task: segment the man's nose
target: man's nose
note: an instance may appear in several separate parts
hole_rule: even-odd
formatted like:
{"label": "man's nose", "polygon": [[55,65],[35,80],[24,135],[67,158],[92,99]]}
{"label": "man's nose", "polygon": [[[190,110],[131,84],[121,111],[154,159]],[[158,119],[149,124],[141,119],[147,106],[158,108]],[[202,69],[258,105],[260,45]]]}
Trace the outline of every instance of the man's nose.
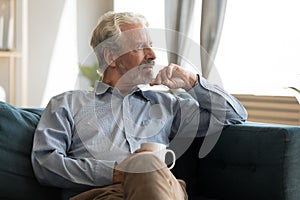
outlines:
{"label": "man's nose", "polygon": [[150,48],[144,48],[145,58],[147,60],[151,59],[149,60],[155,60],[156,58],[155,52],[154,52],[152,48],[148,47]]}

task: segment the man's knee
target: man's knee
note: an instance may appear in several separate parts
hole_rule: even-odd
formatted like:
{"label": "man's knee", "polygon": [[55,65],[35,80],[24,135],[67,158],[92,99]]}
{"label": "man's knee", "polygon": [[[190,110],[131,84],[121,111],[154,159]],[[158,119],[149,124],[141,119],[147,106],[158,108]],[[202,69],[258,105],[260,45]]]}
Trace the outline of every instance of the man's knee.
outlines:
{"label": "man's knee", "polygon": [[124,195],[125,199],[149,199],[153,200],[160,199],[178,199],[182,200],[184,196],[185,189],[181,187],[177,180],[170,171],[165,163],[161,161],[158,157],[151,153],[139,153],[140,155],[136,156],[128,162],[127,168],[130,169],[129,172],[124,172],[124,182],[123,180]]}
{"label": "man's knee", "polygon": [[151,172],[167,168],[166,164],[163,162],[156,156],[153,153],[147,152],[143,153],[138,153],[131,157],[128,162],[125,168],[125,172],[134,173],[144,173]]}

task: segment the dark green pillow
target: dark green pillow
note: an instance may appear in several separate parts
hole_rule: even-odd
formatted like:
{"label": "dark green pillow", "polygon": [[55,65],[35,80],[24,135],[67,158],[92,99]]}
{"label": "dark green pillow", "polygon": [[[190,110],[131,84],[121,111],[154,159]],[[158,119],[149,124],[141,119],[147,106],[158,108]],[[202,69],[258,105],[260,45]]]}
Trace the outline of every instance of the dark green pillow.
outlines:
{"label": "dark green pillow", "polygon": [[34,132],[43,110],[35,108],[27,109],[16,108],[4,102],[0,102],[0,199],[59,199],[59,191],[53,188],[41,186],[35,178],[31,164],[30,156]]}

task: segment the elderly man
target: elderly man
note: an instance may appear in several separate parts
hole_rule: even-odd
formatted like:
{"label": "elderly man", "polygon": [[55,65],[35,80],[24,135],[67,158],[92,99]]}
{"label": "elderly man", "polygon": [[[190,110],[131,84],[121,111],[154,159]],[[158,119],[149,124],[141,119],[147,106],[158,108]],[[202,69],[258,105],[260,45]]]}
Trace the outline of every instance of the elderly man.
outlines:
{"label": "elderly man", "polygon": [[[151,47],[151,40],[145,28],[149,25],[143,16],[132,13],[120,13],[108,12],[102,16],[92,35],[91,44],[99,61],[99,70],[103,75],[103,81],[96,83],[94,91],[70,91],[53,97],[48,104],[39,123],[35,133],[32,154],[32,162],[34,171],[37,178],[41,183],[64,189],[64,198],[87,199],[187,199],[184,181],[176,179],[164,163],[146,149],[140,149],[140,144],[147,142],[156,142],[168,145],[171,136],[188,134],[192,136],[199,134],[204,136],[212,128],[245,121],[247,117],[247,113],[242,105],[233,97],[217,86],[211,84],[199,75],[184,70],[176,64],[170,64],[159,71],[155,78],[153,72],[156,56]],[[139,84],[164,85],[172,89],[181,88],[187,91],[193,98],[185,99],[166,93],[140,89]]]}

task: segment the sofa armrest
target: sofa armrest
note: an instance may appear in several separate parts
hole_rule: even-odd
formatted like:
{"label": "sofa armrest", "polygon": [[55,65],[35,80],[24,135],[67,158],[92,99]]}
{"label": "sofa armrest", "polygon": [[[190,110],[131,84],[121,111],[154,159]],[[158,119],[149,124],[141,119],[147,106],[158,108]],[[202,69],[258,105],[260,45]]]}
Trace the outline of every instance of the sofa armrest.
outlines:
{"label": "sofa armrest", "polygon": [[246,124],[234,125],[229,126],[224,129],[217,143],[211,152],[203,159],[198,159],[198,154],[201,143],[203,139],[197,137],[187,152],[178,160],[174,174],[186,180],[190,195],[195,196],[199,195],[215,199],[240,199],[247,200],[254,199],[258,200],[263,199],[293,200],[300,199],[300,127],[270,124],[256,123],[247,122]]}

